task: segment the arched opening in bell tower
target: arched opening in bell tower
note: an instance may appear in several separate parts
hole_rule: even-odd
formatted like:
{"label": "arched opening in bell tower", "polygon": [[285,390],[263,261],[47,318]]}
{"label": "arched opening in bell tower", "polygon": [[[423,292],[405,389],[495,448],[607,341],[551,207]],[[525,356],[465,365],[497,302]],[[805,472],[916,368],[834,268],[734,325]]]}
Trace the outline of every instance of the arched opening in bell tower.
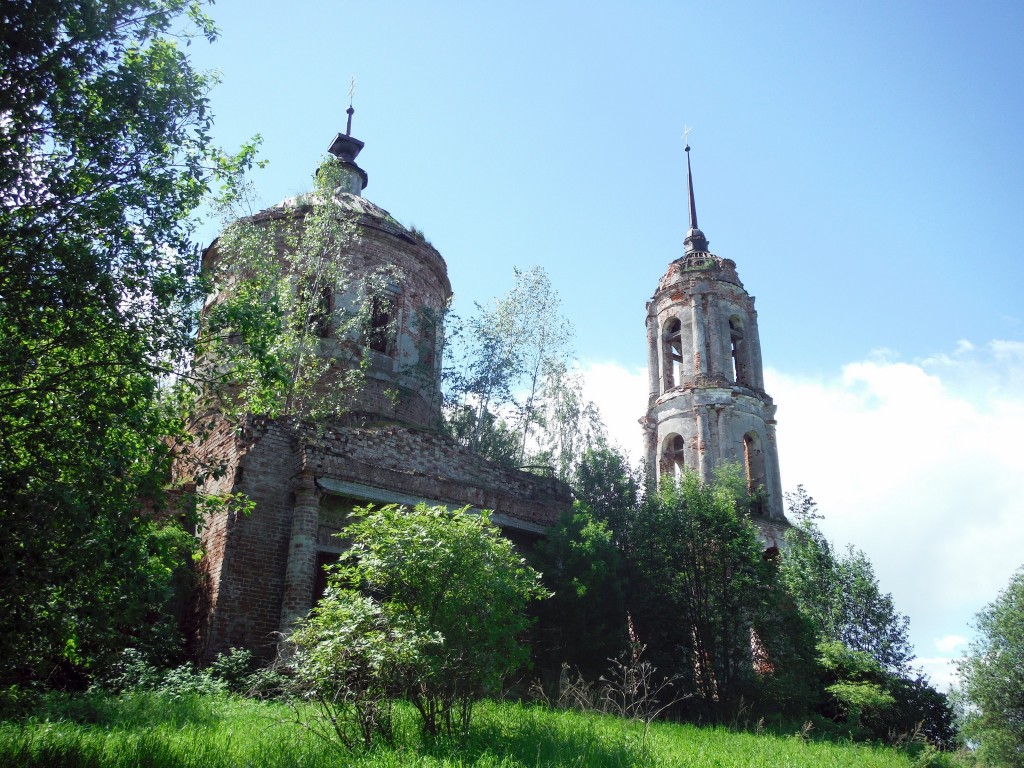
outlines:
{"label": "arched opening in bell tower", "polygon": [[685,470],[685,440],[680,434],[670,434],[664,439],[659,470],[659,478],[671,478],[678,482],[682,477]]}
{"label": "arched opening in bell tower", "polygon": [[677,318],[670,318],[665,325],[663,336],[664,341],[663,348],[663,392],[679,385],[682,381],[682,366],[683,358],[681,321]]}
{"label": "arched opening in bell tower", "polygon": [[729,318],[729,333],[730,339],[733,380],[736,384],[749,385],[749,363],[742,319],[738,315],[734,315]]}

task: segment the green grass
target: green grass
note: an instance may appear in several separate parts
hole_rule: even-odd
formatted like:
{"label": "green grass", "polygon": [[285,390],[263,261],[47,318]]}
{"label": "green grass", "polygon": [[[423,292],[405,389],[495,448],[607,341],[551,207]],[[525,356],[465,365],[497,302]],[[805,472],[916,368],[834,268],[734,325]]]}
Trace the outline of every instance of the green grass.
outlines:
{"label": "green grass", "polygon": [[[795,736],[758,735],[667,723],[653,724],[644,745],[642,726],[616,718],[507,703],[484,703],[477,708],[469,738],[460,744],[446,740],[424,740],[419,734],[414,712],[402,706],[396,713],[396,747],[379,747],[367,754],[353,755],[337,751],[296,725],[292,711],[284,705],[222,697],[198,697],[175,699],[150,693],[117,699],[103,696],[78,697],[48,704],[48,716],[20,723],[0,722],[0,765],[7,767],[48,766],[111,768],[236,768],[244,766],[279,766],[283,768],[436,766],[494,768],[552,766],[610,768],[661,766],[742,767],[752,766],[917,768],[919,764],[904,752],[860,745],[807,742]],[[945,759],[939,765],[954,765]]]}

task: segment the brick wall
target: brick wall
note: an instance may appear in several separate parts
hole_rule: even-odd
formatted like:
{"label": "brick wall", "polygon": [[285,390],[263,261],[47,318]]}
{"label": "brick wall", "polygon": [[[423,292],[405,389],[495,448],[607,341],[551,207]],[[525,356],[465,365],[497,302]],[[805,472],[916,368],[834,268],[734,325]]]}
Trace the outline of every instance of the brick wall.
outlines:
{"label": "brick wall", "polygon": [[[197,654],[206,661],[231,647],[248,647],[265,657],[272,655],[285,614],[289,614],[287,591],[295,588],[295,573],[288,577],[290,551],[294,551],[295,489],[303,479],[349,481],[399,494],[492,510],[536,530],[552,523],[572,504],[567,486],[555,480],[496,467],[437,433],[397,424],[372,427],[337,427],[319,431],[293,422],[252,420],[239,433],[222,423],[204,447],[209,459],[219,456],[228,470],[224,480],[212,483],[207,489],[245,493],[256,505],[249,516],[230,510],[219,511],[201,532],[206,555],[200,567],[203,577]],[[307,573],[297,574],[308,601],[315,578],[315,551]],[[316,543],[316,551],[336,549],[336,542]],[[321,500],[322,509],[333,503]]]}

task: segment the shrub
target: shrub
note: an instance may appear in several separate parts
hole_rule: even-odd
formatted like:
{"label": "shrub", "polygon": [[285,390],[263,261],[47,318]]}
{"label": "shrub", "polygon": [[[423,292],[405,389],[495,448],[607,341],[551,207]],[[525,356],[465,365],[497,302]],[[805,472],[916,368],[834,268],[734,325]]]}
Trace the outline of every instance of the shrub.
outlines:
{"label": "shrub", "polygon": [[525,663],[529,654],[517,638],[530,626],[527,604],[548,594],[539,584],[539,574],[528,566],[485,515],[420,504],[412,509],[393,505],[359,510],[341,535],[352,545],[330,574],[327,597],[291,637],[296,675],[315,700],[332,702],[320,712],[330,719],[337,701],[358,730],[366,727],[365,717],[380,718],[381,705],[390,695],[402,695],[417,708],[425,733],[466,734],[474,701],[500,690],[504,677]]}

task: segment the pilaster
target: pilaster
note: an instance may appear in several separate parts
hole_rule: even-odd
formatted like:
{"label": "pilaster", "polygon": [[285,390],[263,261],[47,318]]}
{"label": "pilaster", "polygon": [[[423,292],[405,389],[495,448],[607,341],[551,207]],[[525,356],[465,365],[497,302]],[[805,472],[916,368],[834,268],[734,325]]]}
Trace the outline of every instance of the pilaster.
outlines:
{"label": "pilaster", "polygon": [[281,611],[281,632],[288,632],[296,620],[306,615],[311,607],[315,574],[319,520],[320,492],[316,485],[315,477],[310,472],[303,472],[294,479],[294,501],[291,530]]}

